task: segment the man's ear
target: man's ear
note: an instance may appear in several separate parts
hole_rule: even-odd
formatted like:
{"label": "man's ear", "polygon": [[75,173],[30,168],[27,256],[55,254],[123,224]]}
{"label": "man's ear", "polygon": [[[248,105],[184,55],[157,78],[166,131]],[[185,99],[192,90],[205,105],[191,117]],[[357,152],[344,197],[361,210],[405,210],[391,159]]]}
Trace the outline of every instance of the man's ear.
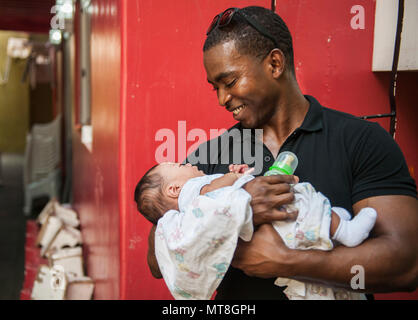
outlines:
{"label": "man's ear", "polygon": [[166,191],[167,196],[168,196],[172,198],[178,198],[181,190],[181,186],[179,184],[173,183],[171,183],[167,186]]}
{"label": "man's ear", "polygon": [[286,59],[283,53],[280,49],[276,48],[275,47],[269,54],[267,58],[267,63],[268,61],[270,71],[274,78],[277,79],[284,73],[285,67]]}

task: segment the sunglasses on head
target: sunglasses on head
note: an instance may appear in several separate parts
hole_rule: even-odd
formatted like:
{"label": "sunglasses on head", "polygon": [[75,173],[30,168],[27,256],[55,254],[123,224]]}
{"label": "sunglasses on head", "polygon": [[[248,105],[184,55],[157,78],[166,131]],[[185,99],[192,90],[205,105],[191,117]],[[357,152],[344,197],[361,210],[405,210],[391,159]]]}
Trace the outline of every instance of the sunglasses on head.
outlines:
{"label": "sunglasses on head", "polygon": [[273,41],[275,47],[279,47],[278,46],[276,39],[263,27],[259,24],[253,19],[247,15],[238,8],[230,8],[215,16],[207,30],[206,35],[209,35],[216,27],[221,28],[227,26],[231,22],[234,15],[236,14],[240,16],[251,26],[261,34],[266,37]]}

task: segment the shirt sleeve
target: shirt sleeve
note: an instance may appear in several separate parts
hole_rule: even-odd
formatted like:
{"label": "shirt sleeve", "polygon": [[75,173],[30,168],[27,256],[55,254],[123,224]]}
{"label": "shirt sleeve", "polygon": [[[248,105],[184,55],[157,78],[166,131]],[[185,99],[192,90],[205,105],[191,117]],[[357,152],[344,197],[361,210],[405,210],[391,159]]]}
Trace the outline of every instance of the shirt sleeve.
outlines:
{"label": "shirt sleeve", "polygon": [[352,202],[355,203],[361,200],[369,197],[387,195],[405,195],[417,198],[416,183],[410,175],[405,159],[398,145],[388,132],[377,123],[369,122],[366,127],[361,136],[353,146],[355,147],[351,150],[352,179],[353,183],[352,190]]}

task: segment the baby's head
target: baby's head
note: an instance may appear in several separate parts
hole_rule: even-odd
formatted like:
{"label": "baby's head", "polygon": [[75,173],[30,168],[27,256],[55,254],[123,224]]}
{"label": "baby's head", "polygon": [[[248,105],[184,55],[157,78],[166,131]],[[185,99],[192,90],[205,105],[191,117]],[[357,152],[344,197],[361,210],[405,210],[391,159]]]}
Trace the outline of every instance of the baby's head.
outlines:
{"label": "baby's head", "polygon": [[197,167],[190,164],[183,165],[179,163],[166,162],[155,166],[148,170],[138,183],[135,190],[134,200],[137,202],[138,211],[144,215],[144,217],[154,224],[156,224],[159,218],[164,215],[164,213],[171,209],[175,209],[178,210],[178,198],[183,185],[190,179],[195,177],[204,176],[203,172],[199,171]]}

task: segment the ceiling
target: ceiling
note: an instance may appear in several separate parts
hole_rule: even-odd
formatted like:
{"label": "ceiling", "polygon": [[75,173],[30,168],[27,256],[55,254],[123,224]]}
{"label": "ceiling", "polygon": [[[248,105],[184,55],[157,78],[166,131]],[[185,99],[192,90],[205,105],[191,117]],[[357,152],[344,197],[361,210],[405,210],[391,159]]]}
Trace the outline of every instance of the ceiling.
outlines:
{"label": "ceiling", "polygon": [[55,3],[55,0],[0,0],[0,30],[8,30],[23,31],[35,33],[48,33],[50,28],[50,22],[54,14],[50,14],[51,10]]}

